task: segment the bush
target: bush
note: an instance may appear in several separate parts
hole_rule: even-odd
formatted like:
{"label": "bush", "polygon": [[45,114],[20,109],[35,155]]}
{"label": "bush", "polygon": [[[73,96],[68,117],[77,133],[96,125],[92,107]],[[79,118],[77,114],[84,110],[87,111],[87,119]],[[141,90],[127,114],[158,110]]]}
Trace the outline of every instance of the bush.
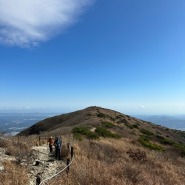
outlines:
{"label": "bush", "polygon": [[106,116],[109,117],[112,121],[116,121],[114,120],[116,119],[108,115]]}
{"label": "bush", "polygon": [[165,150],[162,146],[155,144],[153,144],[149,142],[142,140],[144,139],[139,138],[139,142],[145,147],[149,148],[151,150],[158,150],[164,152],[165,152]]}
{"label": "bush", "polygon": [[74,133],[73,136],[74,139],[81,141],[83,140],[81,135],[78,133]]}
{"label": "bush", "polygon": [[147,135],[140,135],[140,139],[141,139],[148,142],[152,140],[152,137],[151,137]]}
{"label": "bush", "polygon": [[129,127],[130,129],[134,129],[135,128],[139,129],[140,128],[136,125],[132,125],[125,123],[125,126]]}
{"label": "bush", "polygon": [[129,134],[136,135],[135,132],[129,132],[131,133]]}
{"label": "bush", "polygon": [[183,146],[183,144],[180,140],[179,143],[179,144]]}
{"label": "bush", "polygon": [[108,130],[102,127],[97,126],[95,132],[99,135],[105,137],[121,138],[122,136],[118,134],[114,134],[112,133]]}
{"label": "bush", "polygon": [[103,123],[106,127],[111,128],[115,127],[117,126],[109,122],[104,121],[100,122]]}
{"label": "bush", "polygon": [[119,121],[117,121],[117,124],[121,124],[121,122]]}
{"label": "bush", "polygon": [[126,119],[122,119],[121,122],[128,124],[128,121]]}
{"label": "bush", "polygon": [[116,119],[120,119],[121,117],[121,115],[115,117]]}
{"label": "bush", "polygon": [[183,137],[185,137],[185,133],[181,133],[179,134]]}
{"label": "bush", "polygon": [[94,134],[96,133],[91,132],[89,128],[87,127],[76,127],[72,130],[73,136],[73,138],[78,140],[82,141],[82,139],[81,135],[85,135],[88,139],[98,139],[99,138],[98,135]]}
{"label": "bush", "polygon": [[139,128],[135,123],[134,125],[131,126],[135,128],[138,129],[139,129]]}
{"label": "bush", "polygon": [[181,156],[184,157],[185,157],[185,147],[179,144],[175,143],[173,145],[181,149],[182,151]]}
{"label": "bush", "polygon": [[115,118],[110,117],[111,120],[114,121],[115,121]]}
{"label": "bush", "polygon": [[145,129],[141,129],[141,131],[140,129],[141,133],[148,135],[153,135],[155,134]]}
{"label": "bush", "polygon": [[92,116],[92,114],[91,113],[87,113],[88,116]]}
{"label": "bush", "polygon": [[105,118],[107,116],[105,114],[101,113],[100,113],[96,116]]}
{"label": "bush", "polygon": [[112,133],[106,129],[102,127],[97,126],[95,132],[99,134],[97,135],[100,135],[104,137],[111,137],[112,135]]}
{"label": "bush", "polygon": [[99,136],[96,134],[90,131],[86,134],[86,137],[89,139],[99,139]]}
{"label": "bush", "polygon": [[173,145],[175,142],[168,140],[162,136],[157,135],[156,137],[159,141],[161,144],[168,145]]}
{"label": "bush", "polygon": [[122,138],[122,136],[118,134],[112,134],[111,138],[112,137],[116,139]]}

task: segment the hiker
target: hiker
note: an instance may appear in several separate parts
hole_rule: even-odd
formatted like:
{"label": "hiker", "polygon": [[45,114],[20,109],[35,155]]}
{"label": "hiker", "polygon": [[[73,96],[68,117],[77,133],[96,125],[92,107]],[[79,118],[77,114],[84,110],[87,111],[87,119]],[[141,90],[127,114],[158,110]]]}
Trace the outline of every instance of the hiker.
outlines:
{"label": "hiker", "polygon": [[51,135],[48,141],[49,143],[50,153],[52,153],[53,149],[52,147],[54,143],[54,139],[53,141],[52,137]]}
{"label": "hiker", "polygon": [[60,139],[58,138],[60,137],[57,137],[54,143],[56,154],[56,160],[59,152],[59,161],[61,157],[61,149],[62,143]]}

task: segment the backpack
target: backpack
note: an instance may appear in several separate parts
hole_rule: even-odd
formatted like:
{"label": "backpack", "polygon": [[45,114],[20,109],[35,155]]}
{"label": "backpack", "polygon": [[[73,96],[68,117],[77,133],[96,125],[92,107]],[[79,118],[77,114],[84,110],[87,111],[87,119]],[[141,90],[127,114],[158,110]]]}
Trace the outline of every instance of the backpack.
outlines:
{"label": "backpack", "polygon": [[60,140],[59,140],[55,143],[57,144],[57,148],[60,149],[61,148],[61,144],[62,144]]}

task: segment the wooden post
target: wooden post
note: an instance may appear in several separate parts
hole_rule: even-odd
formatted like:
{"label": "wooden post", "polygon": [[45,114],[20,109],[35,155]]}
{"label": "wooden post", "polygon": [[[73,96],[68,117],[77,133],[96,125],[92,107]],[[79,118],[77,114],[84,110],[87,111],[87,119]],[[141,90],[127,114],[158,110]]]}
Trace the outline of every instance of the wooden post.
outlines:
{"label": "wooden post", "polygon": [[67,159],[67,164],[68,168],[67,166],[66,172],[68,175],[69,171],[69,165],[68,167],[69,163],[70,163],[70,159]]}
{"label": "wooden post", "polygon": [[69,143],[67,143],[67,147],[69,150]]}
{"label": "wooden post", "polygon": [[39,143],[40,141],[40,135],[39,137]]}
{"label": "wooden post", "polygon": [[36,176],[36,185],[39,185],[41,183],[42,179],[40,174],[39,172]]}
{"label": "wooden post", "polygon": [[71,161],[73,157],[73,147],[71,147]]}

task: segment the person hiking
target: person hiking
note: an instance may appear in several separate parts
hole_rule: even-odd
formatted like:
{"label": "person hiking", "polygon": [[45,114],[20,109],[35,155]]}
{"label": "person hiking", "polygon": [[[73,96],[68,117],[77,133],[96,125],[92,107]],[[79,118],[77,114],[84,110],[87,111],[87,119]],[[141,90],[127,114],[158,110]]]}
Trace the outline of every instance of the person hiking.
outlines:
{"label": "person hiking", "polygon": [[61,157],[61,149],[62,143],[60,139],[58,138],[60,137],[57,137],[54,143],[56,154],[56,160],[59,152],[59,161]]}
{"label": "person hiking", "polygon": [[54,143],[54,139],[53,141],[52,137],[51,135],[48,141],[49,143],[50,153],[52,153],[53,149],[52,147]]}

